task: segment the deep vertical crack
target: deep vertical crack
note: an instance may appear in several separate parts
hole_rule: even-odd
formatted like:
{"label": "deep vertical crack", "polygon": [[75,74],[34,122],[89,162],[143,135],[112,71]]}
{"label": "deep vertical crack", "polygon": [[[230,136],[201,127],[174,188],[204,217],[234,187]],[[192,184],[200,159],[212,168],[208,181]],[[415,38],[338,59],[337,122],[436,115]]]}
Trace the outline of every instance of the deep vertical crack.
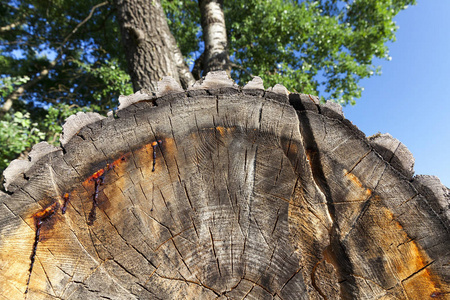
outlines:
{"label": "deep vertical crack", "polygon": [[[309,117],[307,113],[303,113],[301,120],[301,133],[307,155],[309,156],[309,165],[311,169],[312,177],[316,185],[325,197],[327,205],[327,209],[332,221],[332,225],[329,231],[329,246],[325,248],[324,247],[323,252],[329,247],[331,252],[333,252],[336,256],[336,264],[332,264],[337,268],[336,272],[346,280],[340,280],[340,295],[343,299],[354,294],[354,291],[350,291],[347,289],[357,289],[356,280],[349,274],[353,274],[353,268],[349,257],[344,246],[342,244],[339,237],[339,231],[336,212],[331,190],[323,169],[322,162],[322,154],[319,150],[313,131]],[[313,286],[321,296],[323,293],[315,283],[315,278],[314,281]],[[316,271],[314,267],[313,272]]]}

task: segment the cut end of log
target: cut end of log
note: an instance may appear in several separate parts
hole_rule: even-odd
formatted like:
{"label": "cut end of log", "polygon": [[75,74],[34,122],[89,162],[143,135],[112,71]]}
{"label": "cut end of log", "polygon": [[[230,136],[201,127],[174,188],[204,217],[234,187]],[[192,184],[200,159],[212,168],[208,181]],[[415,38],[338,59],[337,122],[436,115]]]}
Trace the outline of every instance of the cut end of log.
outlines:
{"label": "cut end of log", "polygon": [[322,110],[323,114],[327,116],[336,118],[341,119],[343,119],[344,116],[342,106],[338,103],[331,101],[326,101],[324,105]]}
{"label": "cut end of log", "polygon": [[29,160],[33,163],[37,161],[42,157],[52,152],[56,151],[61,150],[61,149],[52,145],[51,145],[44,141],[37,144],[32,147],[32,149],[28,155],[29,156]]}
{"label": "cut end of log", "polygon": [[289,103],[289,94],[290,94],[286,87],[280,84],[277,84],[273,87],[271,87],[266,90],[266,97],[272,99],[280,101],[280,102]]}
{"label": "cut end of log", "polygon": [[[434,176],[417,176],[412,179],[413,157],[404,145],[387,134],[368,138],[343,117],[341,105],[330,102],[321,105],[317,97],[303,94],[290,94],[282,84],[264,90],[261,78],[256,77],[241,89],[223,72],[213,72],[185,92],[170,78],[162,79],[155,94],[144,91],[122,97],[117,118],[106,118],[94,113],[79,113],[68,118],[61,141],[64,152],[45,143],[34,146],[27,160],[14,160],[5,172],[7,193],[0,195],[0,290],[5,299],[32,299],[76,297],[90,299],[201,299],[224,298],[235,299],[294,298],[301,294],[304,299],[444,299],[449,292],[450,191]],[[136,102],[155,101],[156,106]]]}
{"label": "cut end of log", "polygon": [[277,84],[273,87],[271,87],[267,89],[267,92],[277,93],[277,94],[289,96],[289,92],[286,87],[280,84]]}
{"label": "cut end of log", "polygon": [[448,229],[450,229],[450,189],[441,183],[440,179],[438,177],[429,175],[417,175],[413,178],[412,182],[415,187],[420,194],[424,195],[426,199],[432,199],[432,201],[428,201],[429,205],[431,205],[433,210],[439,215],[441,222],[445,223]]}
{"label": "cut end of log", "polygon": [[64,146],[79,130],[85,126],[100,120],[106,118],[97,113],[87,112],[89,113],[79,112],[78,113],[67,118],[65,123],[63,126],[63,130],[60,139],[61,144]]}

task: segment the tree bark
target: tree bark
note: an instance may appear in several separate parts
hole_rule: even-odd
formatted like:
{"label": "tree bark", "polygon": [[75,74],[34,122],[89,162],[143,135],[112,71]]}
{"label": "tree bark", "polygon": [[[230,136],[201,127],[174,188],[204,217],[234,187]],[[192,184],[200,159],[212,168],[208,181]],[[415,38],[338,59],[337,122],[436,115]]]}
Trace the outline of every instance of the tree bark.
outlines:
{"label": "tree bark", "polygon": [[118,19],[121,30],[122,40],[125,50],[129,71],[132,81],[134,90],[137,91],[141,89],[156,90],[157,82],[165,76],[171,76],[184,87],[186,88],[194,83],[194,79],[187,66],[172,34],[169,29],[165,15],[159,0],[148,1],[140,0],[116,0],[117,12]]}
{"label": "tree bark", "polygon": [[450,209],[450,190],[433,177],[411,176],[412,159],[406,147],[388,135],[367,138],[343,116],[339,106],[331,103],[322,105],[310,95],[290,94],[280,84],[265,92],[258,76],[241,90],[224,75],[211,74],[185,92],[172,80],[165,78],[159,85],[156,99],[141,93],[123,101],[122,109],[106,118],[80,113],[70,118],[64,128],[62,148],[56,148],[42,143],[35,146],[28,161],[17,162],[5,171],[8,194],[0,194],[0,289],[5,299],[78,299],[382,299],[447,299],[450,292]]}
{"label": "tree bark", "polygon": [[228,50],[228,45],[225,20],[223,10],[223,0],[200,0],[199,4],[201,16],[201,23],[203,31],[203,37],[205,44],[205,48],[203,58],[203,73],[204,75],[211,71],[221,71],[223,70],[230,74],[231,68]]}

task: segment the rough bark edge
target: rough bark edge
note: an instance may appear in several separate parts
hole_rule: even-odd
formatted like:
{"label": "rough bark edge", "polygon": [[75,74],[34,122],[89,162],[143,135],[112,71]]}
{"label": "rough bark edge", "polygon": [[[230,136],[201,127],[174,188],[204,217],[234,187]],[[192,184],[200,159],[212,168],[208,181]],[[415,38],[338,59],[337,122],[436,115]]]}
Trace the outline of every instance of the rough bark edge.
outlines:
{"label": "rough bark edge", "polygon": [[5,179],[4,186],[6,191],[10,192],[14,190],[14,186],[20,187],[26,183],[30,177],[28,173],[30,169],[31,169],[43,158],[54,152],[63,150],[62,149],[49,144],[46,142],[41,142],[34,145],[31,151],[28,155],[28,160],[24,159],[17,159],[12,161],[8,167],[4,170],[3,174]]}
{"label": "rough bark edge", "polygon": [[338,120],[344,124],[357,136],[371,147],[377,155],[381,157],[385,161],[404,178],[411,182],[414,174],[414,157],[407,147],[389,134],[379,134],[366,138],[365,134],[356,126],[350,121],[346,119],[343,114],[342,107],[337,103],[328,101],[324,104],[319,103],[318,97],[302,94],[290,94],[290,103],[296,110],[303,111],[310,111],[324,116],[325,117]]}
{"label": "rough bark edge", "polygon": [[141,90],[133,94],[127,96],[123,95],[119,96],[119,105],[118,109],[121,110],[137,102],[144,101],[152,101],[156,99],[156,95],[148,91],[144,90]]}
{"label": "rough bark edge", "polygon": [[[225,72],[211,72],[188,89],[184,91],[173,78],[167,77],[160,82],[156,94],[149,95],[146,90],[127,96],[121,96],[122,101],[117,112],[124,114],[134,112],[133,105],[142,102],[151,102],[151,106],[164,104],[175,101],[184,101],[185,97],[194,97],[198,95],[214,95],[243,93],[263,97],[267,100],[290,105],[299,111],[310,111],[321,115],[325,117],[339,120],[349,128],[358,137],[373,148],[375,152],[403,177],[411,182],[414,173],[413,164],[410,160],[413,156],[407,148],[399,142],[398,147],[401,151],[392,151],[392,149],[377,142],[377,137],[369,138],[348,120],[343,117],[342,108],[339,104],[332,102],[321,104],[316,96],[301,94],[292,94],[283,86],[278,84],[264,91],[261,78],[256,77],[241,89]],[[59,151],[63,155],[66,150],[64,146],[88,125],[95,127],[101,126],[101,121],[114,122],[115,113],[108,114],[108,120],[96,113],[78,113],[69,117],[63,127],[63,132],[61,136],[61,148],[55,148],[34,145],[40,151],[31,152],[29,161],[14,160],[4,172],[5,187],[9,193],[23,186],[39,167],[45,165],[51,158],[51,153]],[[430,182],[424,181],[421,186],[427,186]],[[397,141],[396,139],[388,137],[389,140]],[[392,165],[392,161],[397,162]],[[43,151],[44,147],[47,151]]]}
{"label": "rough bark edge", "polygon": [[[442,219],[450,221],[450,189],[441,183],[440,179],[438,177],[429,175],[417,175],[413,177],[412,183],[419,193],[425,197],[434,211],[438,216],[442,216],[441,220]],[[450,233],[450,226],[446,228]]]}
{"label": "rough bark edge", "polygon": [[63,126],[63,130],[60,138],[60,142],[63,147],[69,140],[80,131],[83,127],[101,120],[105,117],[97,113],[87,112],[89,113],[79,112],[71,116],[65,120],[65,124]]}
{"label": "rough bark edge", "polygon": [[412,178],[414,173],[414,158],[412,154],[403,143],[398,140],[394,138],[388,133],[384,134],[377,134],[368,138],[370,143],[377,152],[396,169],[407,178]]}
{"label": "rough bark edge", "polygon": [[187,90],[188,94],[191,96],[202,94],[203,91],[208,90],[216,94],[220,94],[225,91],[239,91],[239,87],[228,75],[225,71],[215,71],[213,72],[209,72],[206,76],[199,80],[195,82],[193,86],[189,87]]}

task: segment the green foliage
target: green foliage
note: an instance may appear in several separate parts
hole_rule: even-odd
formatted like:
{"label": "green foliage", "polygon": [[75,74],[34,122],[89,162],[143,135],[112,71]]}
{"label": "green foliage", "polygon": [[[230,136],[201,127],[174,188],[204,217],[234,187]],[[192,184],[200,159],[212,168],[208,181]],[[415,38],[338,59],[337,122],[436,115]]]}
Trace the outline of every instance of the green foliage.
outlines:
{"label": "green foliage", "polygon": [[0,149],[0,170],[3,170],[9,163],[9,161],[17,157],[17,155],[27,150],[31,149],[31,146],[36,143],[41,141],[45,137],[45,133],[38,128],[37,123],[32,123],[29,113],[16,112],[14,115],[6,115],[2,121],[0,121],[0,142],[2,146]]}
{"label": "green foliage", "polygon": [[250,80],[250,74],[261,76],[266,84],[282,83],[290,90],[296,90],[306,93],[317,94],[344,104],[355,103],[355,98],[360,98],[362,89],[358,84],[359,80],[380,73],[380,69],[372,64],[373,57],[389,59],[386,42],[394,40],[396,27],[393,17],[408,4],[414,4],[415,0],[367,0],[345,1],[330,0],[314,1],[290,1],[276,0],[270,1],[251,0],[243,2],[227,1],[226,14],[229,29],[230,53],[234,60],[243,69],[234,69],[233,77],[245,81]]}
{"label": "green foliage", "polygon": [[97,107],[80,107],[76,105],[71,105],[64,103],[60,103],[51,106],[45,111],[45,115],[39,124],[33,121],[29,112],[16,112],[13,114],[6,114],[0,124],[0,143],[5,146],[0,148],[0,174],[6,168],[11,160],[16,158],[22,153],[30,151],[32,146],[37,143],[42,141],[46,141],[54,145],[59,145],[59,137],[62,131],[62,125],[67,118],[71,115],[81,111],[85,112],[92,111]]}
{"label": "green foliage", "polygon": [[7,76],[7,77],[0,78],[0,95],[2,98],[7,96],[13,92],[16,86],[19,86],[25,83],[31,79],[27,76],[25,75],[22,77],[11,77]]}
{"label": "green foliage", "polygon": [[[81,110],[93,110],[103,113],[116,107],[119,94],[131,94],[132,88],[126,69],[126,65],[113,3],[100,0],[79,1],[75,0],[7,0],[0,3],[0,107],[7,100],[8,96],[20,86],[27,82],[27,88],[14,103],[12,110],[2,118],[0,132],[0,142],[8,147],[2,147],[0,170],[5,166],[6,161],[29,149],[32,144],[43,139],[56,144],[63,120],[71,114]],[[236,81],[246,83],[254,74],[262,77],[266,86],[282,83],[290,90],[319,95],[323,98],[332,99],[343,104],[354,103],[361,95],[360,80],[381,73],[381,69],[373,64],[374,58],[390,59],[386,43],[395,40],[396,25],[392,18],[409,5],[415,4],[416,0],[248,0],[244,1],[224,1],[224,10],[227,27],[230,57],[233,64],[232,75]],[[198,2],[191,0],[161,0],[168,19],[168,23],[186,60],[192,65],[203,49]],[[48,76],[38,77],[44,70],[48,70]]]}
{"label": "green foliage", "polygon": [[125,71],[121,69],[117,60],[110,61],[106,60],[105,62],[97,65],[88,64],[81,61],[74,61],[87,75],[98,82],[99,87],[93,90],[91,95],[95,102],[93,103],[100,103],[104,102],[109,104],[104,108],[109,109],[111,104],[115,103],[114,100],[118,95],[128,95],[133,93],[130,76]]}
{"label": "green foliage", "polygon": [[[232,75],[234,79],[245,83],[255,75],[262,77],[266,86],[272,86],[277,83],[283,83],[289,90],[320,95],[322,99],[332,99],[342,104],[355,104],[355,99],[360,98],[362,87],[358,84],[361,79],[381,74],[381,68],[372,64],[373,58],[390,59],[386,42],[395,40],[396,25],[392,18],[408,6],[415,4],[416,0],[309,0],[299,1],[277,0],[249,0],[245,1],[224,1],[224,7],[231,60],[234,65]],[[189,0],[163,1],[163,5],[168,15],[170,27],[175,36],[184,55],[191,58],[200,56],[198,46],[202,41],[198,9],[193,9],[197,2]]]}
{"label": "green foliage", "polygon": [[187,60],[193,60],[194,52],[199,51],[199,45],[201,38],[200,13],[197,1],[188,0],[182,1],[166,1],[162,1],[163,8],[167,16],[168,24],[177,41],[178,47]]}
{"label": "green foliage", "polygon": [[[48,69],[48,75],[27,88],[20,98],[24,103],[39,102],[41,107],[61,102],[83,106],[98,105],[102,112],[116,106],[119,93],[131,85],[129,78],[124,76],[126,68],[123,51],[119,39],[120,35],[118,25],[115,19],[114,7],[108,3],[93,10],[102,1],[96,0],[80,1],[72,0],[56,1],[26,0],[24,1],[2,1],[0,11],[0,27],[4,27],[10,24],[16,24],[14,28],[4,31],[0,31],[0,68],[2,72],[1,78],[3,84],[0,105],[4,102],[11,90],[17,88],[21,83],[12,79],[28,78],[32,80],[44,70]],[[105,97],[100,97],[95,91],[105,90]],[[20,102],[15,104],[16,111],[22,109]],[[113,68],[118,71],[116,75],[110,73]],[[10,83],[3,78],[11,78]],[[92,10],[92,17],[88,17]]]}
{"label": "green foliage", "polygon": [[45,128],[45,140],[51,144],[55,145],[59,145],[59,137],[62,131],[62,126],[65,120],[70,116],[78,112],[86,112],[95,110],[96,106],[90,107],[81,107],[74,105],[69,105],[65,103],[58,103],[60,104],[53,105],[48,108],[47,113],[40,126],[43,131]]}

